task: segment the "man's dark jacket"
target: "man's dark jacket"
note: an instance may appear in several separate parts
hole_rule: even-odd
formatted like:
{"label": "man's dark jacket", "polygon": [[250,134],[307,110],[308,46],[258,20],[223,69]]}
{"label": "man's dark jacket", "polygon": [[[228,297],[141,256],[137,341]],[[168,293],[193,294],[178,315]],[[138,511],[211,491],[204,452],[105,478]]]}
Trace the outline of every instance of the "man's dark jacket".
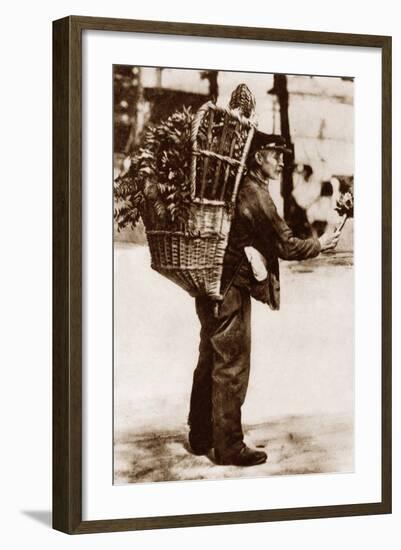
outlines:
{"label": "man's dark jacket", "polygon": [[[280,303],[279,258],[287,260],[301,260],[317,256],[321,249],[319,240],[315,238],[303,239],[296,238],[286,223],[279,215],[269,192],[267,181],[254,171],[250,171],[244,178],[237,199],[236,208],[224,261],[223,282],[223,291],[230,283],[249,288],[253,296],[269,305],[273,309],[279,309]],[[244,250],[245,246],[253,246],[266,258],[268,275],[265,281],[258,283],[253,275],[251,267],[245,256]]]}

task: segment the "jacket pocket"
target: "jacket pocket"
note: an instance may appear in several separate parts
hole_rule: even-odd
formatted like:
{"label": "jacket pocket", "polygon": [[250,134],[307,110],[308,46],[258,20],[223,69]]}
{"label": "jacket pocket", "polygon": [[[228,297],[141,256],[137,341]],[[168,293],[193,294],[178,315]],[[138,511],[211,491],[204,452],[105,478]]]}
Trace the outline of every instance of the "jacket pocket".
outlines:
{"label": "jacket pocket", "polygon": [[280,305],[279,300],[280,292],[279,285],[278,281],[276,281],[268,274],[267,278],[263,281],[258,281],[253,277],[250,286],[250,293],[253,298],[260,302],[268,304],[270,308],[274,310],[278,310]]}

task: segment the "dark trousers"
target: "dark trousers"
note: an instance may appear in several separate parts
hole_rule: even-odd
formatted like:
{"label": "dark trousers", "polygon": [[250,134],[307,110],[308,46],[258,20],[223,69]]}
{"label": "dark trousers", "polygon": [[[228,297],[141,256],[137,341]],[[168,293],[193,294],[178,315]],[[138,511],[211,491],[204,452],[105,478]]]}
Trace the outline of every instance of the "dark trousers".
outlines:
{"label": "dark trousers", "polygon": [[241,419],[241,407],[244,401],[248,385],[250,366],[250,319],[251,307],[249,290],[241,287],[231,286],[221,304],[218,319],[213,316],[213,302],[206,298],[196,298],[196,310],[201,323],[199,358],[194,374],[190,404],[189,423],[192,436],[198,441],[214,447],[216,455],[222,458],[228,458],[237,453],[244,446]]}

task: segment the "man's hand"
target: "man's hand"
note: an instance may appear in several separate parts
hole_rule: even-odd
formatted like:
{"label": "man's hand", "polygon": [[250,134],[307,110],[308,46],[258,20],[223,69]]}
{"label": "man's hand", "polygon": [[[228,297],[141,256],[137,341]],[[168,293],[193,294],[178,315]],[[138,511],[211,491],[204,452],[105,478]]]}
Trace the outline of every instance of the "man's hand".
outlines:
{"label": "man's hand", "polygon": [[321,252],[322,252],[334,249],[337,245],[341,234],[341,228],[339,227],[332,233],[325,233],[318,239],[320,243],[321,247]]}

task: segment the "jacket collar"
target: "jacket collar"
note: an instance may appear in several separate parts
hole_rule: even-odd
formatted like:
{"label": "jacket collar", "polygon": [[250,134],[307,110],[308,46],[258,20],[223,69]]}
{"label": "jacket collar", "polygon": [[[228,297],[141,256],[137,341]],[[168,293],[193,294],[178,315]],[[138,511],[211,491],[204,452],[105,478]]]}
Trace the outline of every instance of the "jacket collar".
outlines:
{"label": "jacket collar", "polygon": [[259,171],[253,169],[249,170],[248,175],[250,177],[254,180],[262,187],[268,190],[269,188],[269,179],[262,176]]}

